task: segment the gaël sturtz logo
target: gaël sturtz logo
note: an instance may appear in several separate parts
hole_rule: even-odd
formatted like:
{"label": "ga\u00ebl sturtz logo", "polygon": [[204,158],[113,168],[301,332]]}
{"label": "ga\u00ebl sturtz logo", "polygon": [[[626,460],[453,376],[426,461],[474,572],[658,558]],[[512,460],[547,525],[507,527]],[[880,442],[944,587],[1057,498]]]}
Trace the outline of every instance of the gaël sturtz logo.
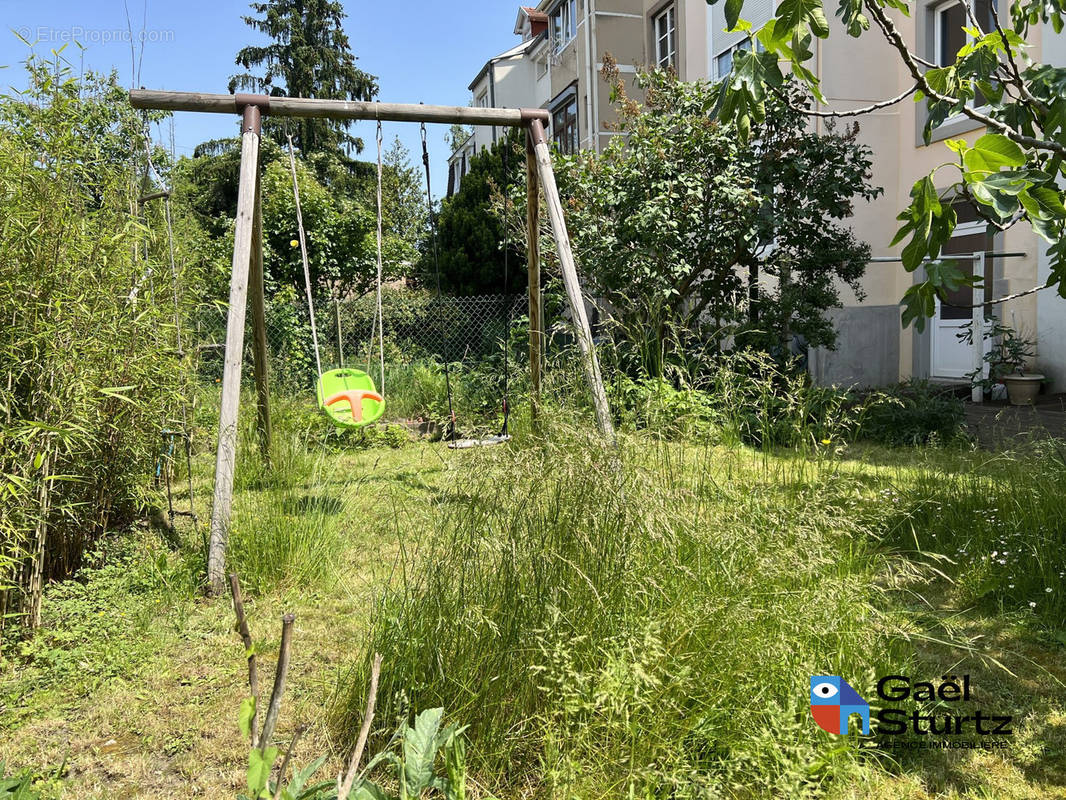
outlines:
{"label": "ga\u00ebl sturtz logo", "polygon": [[853,714],[860,714],[863,734],[870,735],[870,706],[841,676],[811,676],[810,683],[810,693],[811,713],[816,723],[825,731],[835,734],[848,734],[849,720]]}
{"label": "ga\u00ebl sturtz logo", "polygon": [[[928,681],[915,681],[905,675],[887,675],[879,679],[876,686],[877,710],[872,719],[877,722],[872,731],[877,737],[914,735],[897,746],[941,748],[990,748],[1005,747],[1012,733],[1012,715],[990,714],[980,708],[973,708],[973,689],[970,676],[942,676],[938,684]],[[860,718],[862,735],[871,735],[871,705],[841,676],[816,675],[810,677],[810,708],[813,719],[820,728],[832,734],[847,734],[853,717]],[[891,741],[882,739],[871,746],[893,748]],[[966,704],[958,714],[956,704]]]}

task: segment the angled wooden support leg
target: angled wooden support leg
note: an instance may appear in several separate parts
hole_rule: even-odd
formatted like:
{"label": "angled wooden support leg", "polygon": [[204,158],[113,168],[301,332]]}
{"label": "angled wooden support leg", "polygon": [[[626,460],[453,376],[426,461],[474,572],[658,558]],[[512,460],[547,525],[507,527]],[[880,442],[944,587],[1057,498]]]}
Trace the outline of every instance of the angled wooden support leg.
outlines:
{"label": "angled wooden support leg", "polygon": [[215,475],[208,559],[208,589],[214,595],[222,594],[225,586],[225,560],[232,504],[246,311],[253,246],[261,121],[259,108],[250,104],[244,110],[238,202],[232,265]]}
{"label": "angled wooden support leg", "polygon": [[264,463],[270,466],[272,443],[272,425],[270,412],[269,379],[264,278],[261,182],[256,180],[255,205],[250,268],[250,293],[253,318],[254,352],[254,371],[257,399],[257,430],[260,449]]}
{"label": "angled wooden support leg", "polygon": [[539,119],[532,119],[529,125],[540,181],[543,187],[548,214],[552,227],[564,282],[580,347],[582,351],[587,380],[591,391],[600,432],[609,443],[615,443],[615,434],[579,280],[552,165],[544,127]]}

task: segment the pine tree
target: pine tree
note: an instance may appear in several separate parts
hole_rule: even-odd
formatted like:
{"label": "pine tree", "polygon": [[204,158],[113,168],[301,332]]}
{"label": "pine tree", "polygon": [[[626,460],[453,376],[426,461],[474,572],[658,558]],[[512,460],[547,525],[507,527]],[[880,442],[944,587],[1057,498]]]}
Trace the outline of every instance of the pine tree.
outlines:
{"label": "pine tree", "polygon": [[[521,291],[526,282],[526,269],[519,266],[524,256],[514,239],[510,239],[510,272],[505,274],[503,245],[505,228],[493,209],[493,194],[524,180],[524,161],[516,150],[521,139],[517,133],[511,133],[490,148],[473,156],[470,162],[470,171],[464,176],[459,189],[453,196],[443,201],[438,216],[438,238],[441,284],[444,291],[460,295],[497,294]],[[435,280],[432,264],[427,253],[421,268],[428,282]],[[506,147],[508,153],[505,171],[503,154]]]}
{"label": "pine tree", "polygon": [[[370,101],[378,94],[377,78],[357,68],[343,24],[346,15],[340,2],[333,0],[271,0],[249,4],[256,16],[245,16],[244,21],[254,30],[271,38],[271,43],[264,46],[248,46],[237,52],[236,61],[246,72],[231,77],[229,86],[230,93],[242,89],[279,96]],[[266,120],[267,134],[284,143],[286,129],[292,134],[294,142],[305,155],[324,152],[346,155],[361,152],[364,141],[348,133],[352,122],[320,119],[301,119],[284,121]],[[247,71],[257,67],[266,68],[260,76]]]}

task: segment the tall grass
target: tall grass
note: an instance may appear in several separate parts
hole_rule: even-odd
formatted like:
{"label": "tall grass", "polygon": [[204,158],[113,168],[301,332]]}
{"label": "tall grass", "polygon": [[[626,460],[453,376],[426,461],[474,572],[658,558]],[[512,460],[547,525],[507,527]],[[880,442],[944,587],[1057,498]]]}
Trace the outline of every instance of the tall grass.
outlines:
{"label": "tall grass", "polygon": [[[380,651],[388,665],[378,701],[388,719],[407,703],[416,708],[443,705],[472,728],[476,768],[497,791],[532,781],[544,797],[702,797],[742,788],[753,796],[786,795],[852,767],[853,757],[804,724],[808,675],[824,673],[862,676],[891,660],[891,650],[883,634],[863,535],[841,510],[853,485],[796,461],[785,475],[765,472],[742,453],[642,442],[626,444],[617,456],[577,429],[528,449],[478,453],[453,479],[438,536],[424,535],[418,555],[407,565],[407,583],[385,593],[367,652]],[[366,666],[357,671],[336,722],[343,728],[356,724]]]}
{"label": "tall grass", "polygon": [[945,573],[951,578],[956,599],[964,604],[978,603],[991,608],[1029,613],[1060,630],[1066,610],[1066,478],[1066,443],[1051,441],[1033,444],[1011,453],[986,456],[984,462],[962,471],[935,469],[921,470],[903,480],[897,489],[885,492],[885,503],[893,508],[884,541],[908,553],[936,554],[947,558],[942,564]]}
{"label": "tall grass", "polygon": [[[331,589],[340,572],[354,520],[359,518],[351,498],[349,477],[339,472],[335,459],[306,432],[289,426],[302,420],[299,412],[283,407],[279,415],[269,465],[259,455],[253,420],[243,425],[239,444],[241,452],[235,482],[236,489],[228,552],[229,568],[239,575],[242,585],[258,595],[278,588]],[[323,419],[316,420],[323,426],[329,424]]]}

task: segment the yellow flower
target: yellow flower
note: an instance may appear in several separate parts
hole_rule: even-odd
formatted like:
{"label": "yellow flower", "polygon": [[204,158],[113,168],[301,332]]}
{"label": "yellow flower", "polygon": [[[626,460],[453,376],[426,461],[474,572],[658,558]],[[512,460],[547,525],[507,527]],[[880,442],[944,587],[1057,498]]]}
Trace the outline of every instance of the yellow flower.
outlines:
{"label": "yellow flower", "polygon": [[299,245],[299,241],[297,239],[293,239],[292,241],[291,239],[290,245],[295,248]]}
{"label": "yellow flower", "polygon": [[824,439],[820,442],[824,445],[829,445],[831,444],[831,440],[829,439]]}

